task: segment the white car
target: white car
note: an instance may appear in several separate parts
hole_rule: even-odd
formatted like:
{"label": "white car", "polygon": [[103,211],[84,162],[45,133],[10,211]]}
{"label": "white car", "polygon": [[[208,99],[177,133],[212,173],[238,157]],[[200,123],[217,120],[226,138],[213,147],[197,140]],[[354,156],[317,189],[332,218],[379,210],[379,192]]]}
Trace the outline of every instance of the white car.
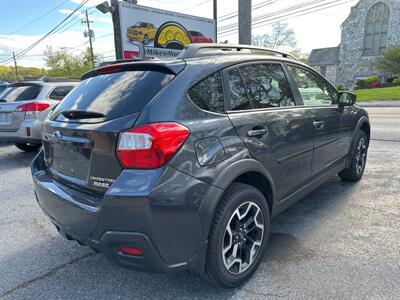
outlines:
{"label": "white car", "polygon": [[10,84],[5,90],[0,93],[0,142],[12,142],[20,149],[24,151],[35,151],[42,146],[42,130],[43,122],[52,108],[56,105],[76,86],[78,82],[69,81],[63,78],[46,78],[39,81],[23,81]]}

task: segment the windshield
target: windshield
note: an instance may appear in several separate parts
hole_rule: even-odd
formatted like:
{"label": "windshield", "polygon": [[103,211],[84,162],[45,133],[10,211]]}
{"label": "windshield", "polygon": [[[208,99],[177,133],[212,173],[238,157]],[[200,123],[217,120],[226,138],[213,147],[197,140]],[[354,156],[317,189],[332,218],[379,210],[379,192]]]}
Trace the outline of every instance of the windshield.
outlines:
{"label": "windshield", "polygon": [[147,27],[147,23],[139,22],[138,22],[134,25],[137,27]]}
{"label": "windshield", "polygon": [[0,100],[4,102],[13,102],[31,100],[36,99],[36,98],[39,94],[43,86],[39,85],[34,85],[24,84],[26,85],[22,85],[10,86],[0,93]]}
{"label": "windshield", "polygon": [[104,120],[110,120],[141,111],[144,107],[175,75],[159,71],[152,71],[142,70],[140,71],[129,71],[100,75],[89,78],[83,81],[64,98],[54,111],[50,117],[51,120],[66,121],[64,111],[87,111],[93,114],[104,115]]}

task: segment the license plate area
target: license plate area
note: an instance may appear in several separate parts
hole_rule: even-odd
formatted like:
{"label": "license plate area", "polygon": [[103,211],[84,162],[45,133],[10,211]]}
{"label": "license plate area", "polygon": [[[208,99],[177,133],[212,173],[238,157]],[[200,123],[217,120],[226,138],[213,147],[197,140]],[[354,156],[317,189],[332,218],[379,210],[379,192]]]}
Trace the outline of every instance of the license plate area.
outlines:
{"label": "license plate area", "polygon": [[52,156],[51,168],[58,173],[72,178],[76,178],[86,182],[88,177],[91,155],[91,151],[90,147],[75,146],[70,144],[58,143],[54,143],[51,148]]}
{"label": "license plate area", "polygon": [[0,111],[0,125],[11,125],[12,121],[12,113],[1,113]]}

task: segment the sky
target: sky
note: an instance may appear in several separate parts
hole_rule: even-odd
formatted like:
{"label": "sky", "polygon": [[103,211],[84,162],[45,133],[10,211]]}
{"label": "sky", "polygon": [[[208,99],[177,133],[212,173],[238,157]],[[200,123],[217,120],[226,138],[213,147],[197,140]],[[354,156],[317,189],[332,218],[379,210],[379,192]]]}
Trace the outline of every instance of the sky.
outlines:
{"label": "sky", "polygon": [[[340,42],[340,26],[349,14],[350,10],[358,1],[353,0],[253,0],[252,4],[255,8],[252,12],[253,19],[268,14],[268,21],[253,26],[252,34],[265,34],[270,33],[272,23],[280,19],[295,31],[298,42],[298,47],[304,52],[309,52],[315,48],[319,48],[337,46]],[[0,64],[13,65],[11,58],[12,52],[18,53],[39,39],[55,26],[80,4],[82,0],[0,0],[0,11],[2,15],[0,19]],[[23,56],[17,58],[18,65],[24,66],[45,67],[43,53],[48,45],[55,50],[63,49],[71,53],[78,54],[88,46],[87,40],[84,36],[85,25],[80,23],[84,11],[88,10],[91,26],[95,33],[93,46],[96,53],[101,53],[105,59],[114,59],[113,27],[110,14],[104,14],[93,7],[105,0],[89,0],[85,6],[79,12],[65,22],[58,32],[51,35]],[[212,0],[138,0],[138,4],[141,5],[212,18]],[[218,15],[219,41],[227,41],[237,44],[237,17],[231,17],[237,12],[238,0],[218,0]],[[296,16],[307,11],[282,17],[282,9],[287,11],[290,7],[312,1],[315,12]],[[327,6],[318,6],[323,4]]]}

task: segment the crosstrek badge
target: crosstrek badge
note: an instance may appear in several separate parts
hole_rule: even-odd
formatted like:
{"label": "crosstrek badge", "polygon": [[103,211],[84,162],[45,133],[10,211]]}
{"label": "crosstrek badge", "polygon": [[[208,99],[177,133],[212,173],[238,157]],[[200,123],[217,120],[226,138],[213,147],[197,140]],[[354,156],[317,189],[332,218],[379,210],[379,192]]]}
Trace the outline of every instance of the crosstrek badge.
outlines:
{"label": "crosstrek badge", "polygon": [[94,186],[106,188],[109,188],[111,184],[115,181],[114,179],[106,178],[91,176],[90,175],[90,180]]}

